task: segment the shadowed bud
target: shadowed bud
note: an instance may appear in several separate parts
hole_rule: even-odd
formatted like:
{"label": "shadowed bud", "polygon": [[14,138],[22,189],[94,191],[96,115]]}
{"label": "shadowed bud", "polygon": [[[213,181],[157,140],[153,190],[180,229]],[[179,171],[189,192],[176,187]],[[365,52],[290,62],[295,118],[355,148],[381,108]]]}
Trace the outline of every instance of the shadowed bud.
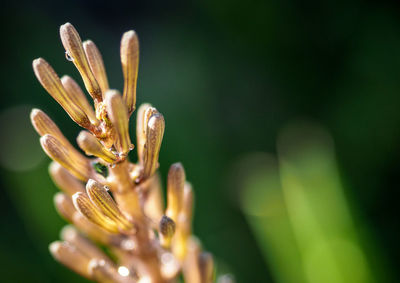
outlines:
{"label": "shadowed bud", "polygon": [[83,48],[81,39],[78,33],[74,27],[70,23],[66,23],[60,27],[60,36],[64,47],[68,55],[80,73],[84,82],[85,86],[87,90],[93,98],[99,102],[103,101],[101,91],[99,85],[94,76],[87,60],[86,55]]}
{"label": "shadowed bud", "polygon": [[74,102],[84,111],[90,120],[92,124],[98,126],[100,122],[99,121],[96,117],[92,106],[87,99],[86,96],[78,84],[72,78],[67,75],[64,75],[61,79],[61,81],[65,89]]}
{"label": "shadowed bud", "polygon": [[90,200],[84,193],[80,193],[78,192],[72,196],[73,202],[76,209],[83,215],[96,224],[108,231],[112,233],[118,233],[119,231],[116,223],[102,214],[102,213]]}
{"label": "shadowed bud", "polygon": [[147,178],[153,175],[156,170],[157,170],[158,166],[158,160],[163,136],[164,132],[165,124],[164,118],[162,114],[158,113],[151,116],[147,125],[146,132],[146,136],[145,151],[143,160],[144,164],[143,173],[143,178]]}
{"label": "shadowed bud", "polygon": [[201,279],[200,282],[209,283],[210,283],[214,282],[213,278],[214,272],[214,263],[213,258],[211,254],[207,252],[202,252],[199,256],[198,261]]}
{"label": "shadowed bud", "polygon": [[56,138],[65,145],[65,144],[69,144],[68,140],[64,136],[61,131],[54,122],[49,116],[39,109],[32,109],[30,116],[32,124],[39,135],[42,136],[49,134],[55,137]]}
{"label": "shadowed bud", "polygon": [[115,146],[118,152],[124,156],[126,156],[132,148],[133,145],[131,143],[129,133],[129,119],[126,106],[123,100],[118,91],[114,90],[110,90],[106,92],[105,100],[107,112],[110,119],[116,131],[117,138],[116,141]]}
{"label": "shadowed bud", "polygon": [[55,259],[63,264],[75,272],[85,277],[90,279],[91,277],[88,271],[88,266],[90,258],[89,258],[81,252],[74,246],[70,243],[57,241],[50,244],[49,249],[52,255]]}
{"label": "shadowed bud", "polygon": [[[99,243],[106,245],[111,244],[115,242],[114,238],[118,238],[120,236],[113,234],[112,234],[98,225],[92,222],[87,218],[80,213],[79,214],[78,212],[73,214],[72,222],[77,228],[91,239]],[[71,204],[73,205],[72,202],[71,200]]]}
{"label": "shadowed bud", "polygon": [[72,222],[73,217],[76,211],[74,207],[70,197],[67,196],[63,193],[60,192],[54,195],[54,203],[57,210],[62,217],[66,220],[70,222]]}
{"label": "shadowed bud", "polygon": [[83,156],[75,154],[71,154],[69,150],[59,141],[51,135],[47,134],[40,138],[40,142],[42,147],[48,156],[68,170],[76,177],[82,181],[86,181],[90,177],[91,173],[91,169],[89,161]]}
{"label": "shadowed bud", "polygon": [[33,68],[36,76],[41,84],[52,97],[58,102],[71,118],[74,121],[81,126],[85,128],[90,128],[91,124],[87,116],[84,112],[75,102],[69,95],[64,88],[59,78],[51,66],[44,60],[44,59],[40,58],[33,61]]}
{"label": "shadowed bud", "polygon": [[90,133],[86,131],[81,131],[77,138],[77,142],[80,148],[88,155],[93,155],[102,159],[106,162],[110,163],[114,163],[117,159],[115,155],[113,154],[108,150],[100,143],[96,137],[95,137]]}
{"label": "shadowed bud", "polygon": [[90,258],[95,258],[104,260],[107,262],[111,263],[111,261],[106,254],[89,240],[78,232],[72,225],[68,225],[63,227],[61,231],[61,239],[65,240],[65,241],[70,243],[83,253],[85,255]]}
{"label": "shadowed bud", "polygon": [[172,238],[175,232],[175,222],[170,218],[164,215],[159,223],[160,241],[161,246],[165,248],[169,248],[170,247]]}
{"label": "shadowed bud", "polygon": [[98,49],[94,42],[90,40],[87,40],[83,42],[83,47],[91,69],[100,87],[103,94],[109,89],[109,87],[106,73],[103,61],[101,54]]}
{"label": "shadowed bud", "polygon": [[171,165],[169,170],[167,184],[167,209],[166,214],[176,222],[178,219],[178,214],[182,208],[183,202],[183,194],[185,183],[185,172],[183,167],[181,163],[175,163]]}
{"label": "shadowed bud", "polygon": [[107,191],[105,187],[93,180],[89,180],[86,186],[87,193],[90,199],[104,215],[108,217],[112,220],[116,222],[119,227],[124,230],[132,230],[133,226],[120,211],[117,205],[113,199]]}
{"label": "shadowed bud", "polygon": [[147,109],[151,107],[151,105],[147,103],[144,103],[146,104],[142,104],[138,109],[137,114],[136,126],[137,148],[138,159],[141,165],[143,165],[144,146],[146,141],[146,132],[148,120],[145,119],[145,114]]}
{"label": "shadowed bud", "polygon": [[129,277],[129,271],[126,267],[122,267],[128,270],[126,274],[121,275],[115,267],[115,266],[110,264],[103,260],[99,259],[92,259],[89,264],[88,270],[94,280],[98,282],[109,283],[113,283],[117,282],[122,283],[128,283],[137,282],[131,277]]}
{"label": "shadowed bud", "polygon": [[83,192],[85,191],[84,186],[80,181],[73,176],[63,167],[58,163],[53,161],[50,165],[49,167],[49,171],[50,175],[51,176],[53,181],[57,186],[60,189],[67,194],[71,196],[75,193],[78,192]]}
{"label": "shadowed bud", "polygon": [[153,222],[157,223],[162,217],[165,211],[164,206],[164,202],[161,184],[160,176],[156,173],[151,177],[144,182],[145,183],[140,184],[140,189],[145,192],[146,197],[144,201],[144,205],[143,210],[146,216],[150,218]]}
{"label": "shadowed bud", "polygon": [[121,42],[120,53],[123,73],[124,79],[124,88],[123,97],[125,102],[127,106],[129,115],[135,110],[136,98],[136,92],[138,71],[139,59],[139,44],[137,36],[135,32],[132,30],[124,33]]}

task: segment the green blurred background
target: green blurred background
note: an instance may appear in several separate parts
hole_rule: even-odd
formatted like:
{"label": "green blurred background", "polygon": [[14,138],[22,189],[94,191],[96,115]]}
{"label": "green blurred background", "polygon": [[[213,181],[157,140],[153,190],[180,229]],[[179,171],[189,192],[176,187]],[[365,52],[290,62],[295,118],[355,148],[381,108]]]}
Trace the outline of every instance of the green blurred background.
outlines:
{"label": "green blurred background", "polygon": [[[320,184],[330,184],[349,205],[344,208],[319,207],[304,216],[328,212],[334,215],[349,210],[352,218],[350,237],[364,249],[368,263],[366,268],[376,282],[395,282],[399,279],[400,231],[397,196],[400,154],[400,1],[293,1],[213,1],[30,1],[1,2],[1,46],[0,174],[1,190],[0,261],[2,282],[77,282],[84,281],[54,261],[48,253],[48,244],[58,238],[59,230],[64,224],[53,208],[52,198],[56,190],[47,173],[49,160],[41,150],[37,136],[29,124],[29,111],[34,107],[42,109],[52,117],[70,140],[74,141],[79,129],[41,87],[34,76],[31,66],[32,59],[43,57],[50,62],[59,75],[68,74],[77,79],[79,74],[65,58],[58,32],[59,26],[68,21],[74,24],[83,39],[92,39],[102,52],[111,87],[121,90],[123,81],[119,58],[120,37],[124,31],[135,28],[140,40],[140,60],[137,102],[150,102],[165,115],[166,129],[160,158],[161,172],[165,178],[170,163],[181,161],[196,192],[196,205],[194,229],[206,248],[214,254],[220,272],[233,274],[238,282],[290,282],[276,274],[295,273],[297,248],[303,252],[301,240],[285,239],[305,221],[286,216],[282,222],[291,230],[267,229],[264,235],[259,223],[250,217],[246,208],[249,204],[241,205],[252,179],[261,182],[260,201],[272,182],[282,182],[287,202],[290,176],[309,172],[291,170],[284,161],[287,151],[276,145],[286,125],[309,120],[325,133],[323,138],[316,134],[317,144],[329,144],[325,151],[311,152],[297,168],[312,168],[327,163],[332,164]],[[259,206],[279,204],[293,216],[293,202],[285,203],[280,191],[275,203],[267,194]],[[251,155],[263,156],[268,151],[268,157],[259,161],[270,164],[258,180],[253,173],[264,167],[255,162],[246,163]],[[294,263],[279,263],[279,253],[285,250]],[[315,136],[305,131],[285,139],[296,143],[300,136]],[[321,196],[313,204],[323,203],[328,200]],[[275,154],[282,163],[276,166],[274,159]],[[341,228],[332,225],[334,233]],[[266,227],[274,227],[267,220]]]}

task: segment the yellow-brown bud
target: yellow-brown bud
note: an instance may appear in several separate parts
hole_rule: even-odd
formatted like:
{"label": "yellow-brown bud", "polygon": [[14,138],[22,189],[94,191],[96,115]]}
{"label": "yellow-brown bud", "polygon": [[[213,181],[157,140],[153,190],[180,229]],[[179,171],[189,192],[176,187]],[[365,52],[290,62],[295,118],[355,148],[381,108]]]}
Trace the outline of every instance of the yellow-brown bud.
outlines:
{"label": "yellow-brown bud", "polygon": [[129,115],[135,110],[136,100],[136,92],[138,71],[139,59],[139,44],[137,36],[135,32],[131,30],[132,31],[125,32],[122,38],[121,43],[120,51],[122,67],[124,79],[124,88],[123,97],[125,102],[127,106]]}
{"label": "yellow-brown bud", "polygon": [[100,143],[96,137],[95,137],[90,133],[86,131],[81,131],[77,138],[77,142],[80,148],[88,155],[93,155],[102,159],[106,162],[110,163],[114,163],[117,159],[116,156],[107,149]]}
{"label": "yellow-brown bud", "polygon": [[93,98],[99,102],[103,101],[102,100],[102,95],[101,90],[98,83],[95,78],[90,67],[83,48],[81,39],[78,33],[74,27],[70,23],[66,23],[60,27],[60,36],[64,47],[68,55],[80,73],[83,80],[86,88],[89,93]]}
{"label": "yellow-brown bud", "polygon": [[83,42],[83,47],[91,69],[99,85],[103,95],[105,94],[105,93],[109,88],[108,81],[105,69],[103,60],[101,54],[96,46],[93,41],[89,40]]}
{"label": "yellow-brown bud", "polygon": [[51,176],[53,181],[57,186],[57,187],[70,196],[77,192],[83,192],[85,191],[84,186],[80,181],[73,176],[63,167],[58,163],[53,161],[50,165],[49,167],[49,171],[50,175]]}
{"label": "yellow-brown bud", "polygon": [[170,168],[168,173],[167,190],[167,209],[166,213],[168,217],[172,218],[176,222],[178,219],[178,215],[182,208],[183,202],[183,194],[185,183],[185,172],[183,167],[181,163],[173,163]]}

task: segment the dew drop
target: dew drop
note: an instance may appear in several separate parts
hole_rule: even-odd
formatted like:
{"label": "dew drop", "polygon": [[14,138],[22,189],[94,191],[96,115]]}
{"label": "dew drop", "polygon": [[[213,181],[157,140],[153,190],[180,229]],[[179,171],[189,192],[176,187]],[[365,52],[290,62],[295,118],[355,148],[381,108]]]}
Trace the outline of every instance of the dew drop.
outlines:
{"label": "dew drop", "polygon": [[133,150],[134,149],[134,145],[132,144],[131,145],[130,143],[129,150]]}
{"label": "dew drop", "polygon": [[109,186],[104,186],[105,190],[108,191],[110,190]]}
{"label": "dew drop", "polygon": [[67,60],[72,62],[73,60],[73,59],[67,50],[66,52],[65,50],[65,56]]}
{"label": "dew drop", "polygon": [[110,168],[115,168],[116,166],[116,164],[114,163],[110,165]]}

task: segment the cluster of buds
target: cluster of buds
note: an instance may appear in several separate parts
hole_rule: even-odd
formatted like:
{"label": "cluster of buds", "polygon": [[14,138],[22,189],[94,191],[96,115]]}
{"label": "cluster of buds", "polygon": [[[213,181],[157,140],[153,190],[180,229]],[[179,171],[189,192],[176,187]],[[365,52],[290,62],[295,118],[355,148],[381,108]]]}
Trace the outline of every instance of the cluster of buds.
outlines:
{"label": "cluster of buds", "polygon": [[139,53],[138,37],[134,31],[128,31],[122,36],[120,52],[124,79],[124,90],[122,96],[118,91],[110,89],[101,55],[94,43],[89,40],[82,42],[78,33],[69,22],[60,27],[60,35],[67,59],[75,65],[83,80],[84,85],[94,102],[92,107],[79,85],[70,77],[65,75],[60,79],[50,65],[42,58],[33,61],[33,68],[36,76],[43,87],[61,106],[73,120],[84,129],[77,137],[77,143],[86,155],[75,149],[53,121],[41,110],[33,109],[31,113],[32,124],[40,136],[40,143],[46,153],[53,161],[49,168],[50,175],[62,192],[56,194],[54,200],[56,208],[63,218],[72,224],[65,227],[61,233],[62,240],[51,243],[49,249],[54,258],[74,271],[91,280],[102,282],[175,282],[181,274],[187,283],[213,282],[213,257],[208,253],[203,251],[198,240],[191,234],[191,226],[193,210],[193,188],[186,180],[184,168],[178,162],[170,167],[167,184],[167,204],[165,208],[158,170],[158,159],[165,126],[163,115],[149,104],[144,104],[138,108],[136,132],[138,163],[131,163],[128,159],[128,154],[134,147],[129,136],[129,119],[135,109]]}

